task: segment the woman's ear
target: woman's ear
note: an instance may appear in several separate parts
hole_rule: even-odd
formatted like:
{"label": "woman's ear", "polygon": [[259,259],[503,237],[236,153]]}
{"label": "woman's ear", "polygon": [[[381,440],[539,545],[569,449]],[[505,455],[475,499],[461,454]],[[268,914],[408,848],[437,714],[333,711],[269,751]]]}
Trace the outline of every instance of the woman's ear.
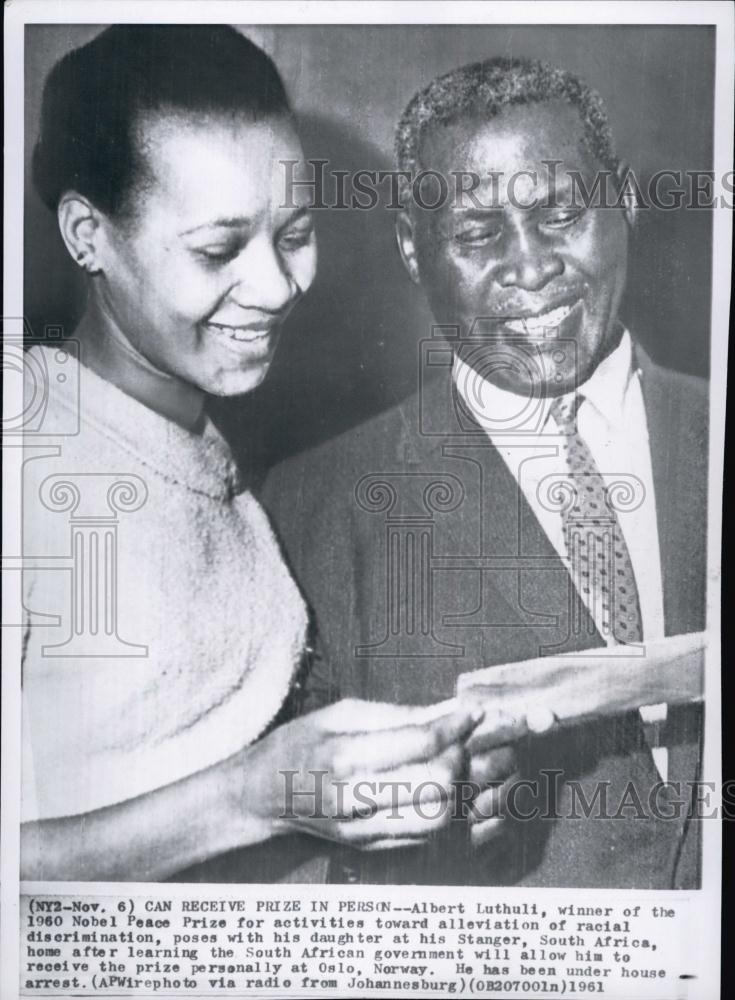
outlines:
{"label": "woman's ear", "polygon": [[403,263],[412,281],[417,284],[421,283],[415,243],[414,225],[408,211],[402,210],[396,218],[396,233],[397,241]]}
{"label": "woman's ear", "polygon": [[101,220],[100,214],[87,198],[73,191],[68,191],[63,194],[59,202],[57,213],[58,223],[61,234],[68,251],[77,264],[93,275],[100,270],[99,252],[100,254]]}

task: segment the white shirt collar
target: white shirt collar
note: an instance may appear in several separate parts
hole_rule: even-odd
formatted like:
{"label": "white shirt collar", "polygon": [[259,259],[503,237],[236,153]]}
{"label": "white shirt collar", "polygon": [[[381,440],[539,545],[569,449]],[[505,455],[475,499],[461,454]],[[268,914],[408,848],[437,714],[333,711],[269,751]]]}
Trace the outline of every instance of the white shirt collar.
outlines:
{"label": "white shirt collar", "polygon": [[[552,400],[547,397],[527,397],[500,388],[489,382],[455,353],[453,365],[453,378],[458,392],[474,419],[492,436],[506,433],[525,434],[542,433],[547,421]],[[624,330],[619,344],[601,363],[578,391],[612,426],[618,426],[622,419],[625,398],[633,372],[632,364],[633,358],[632,341],[628,331]]]}
{"label": "white shirt collar", "polygon": [[626,395],[633,372],[633,355],[631,338],[628,331],[624,330],[620,343],[598,366],[587,381],[579,389],[579,393],[614,427],[620,424]]}

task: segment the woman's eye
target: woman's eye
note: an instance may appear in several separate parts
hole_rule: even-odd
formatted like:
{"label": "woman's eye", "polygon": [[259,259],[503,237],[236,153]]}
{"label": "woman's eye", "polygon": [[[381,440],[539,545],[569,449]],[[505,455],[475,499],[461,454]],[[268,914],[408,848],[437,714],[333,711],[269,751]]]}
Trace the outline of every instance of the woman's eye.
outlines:
{"label": "woman's eye", "polygon": [[583,208],[571,208],[567,209],[557,210],[544,219],[542,224],[547,227],[556,229],[565,228],[575,223],[582,218],[583,212]]}
{"label": "woman's eye", "polygon": [[212,247],[198,248],[195,252],[207,261],[213,263],[227,263],[236,257],[239,251],[238,247],[225,246],[221,247]]}

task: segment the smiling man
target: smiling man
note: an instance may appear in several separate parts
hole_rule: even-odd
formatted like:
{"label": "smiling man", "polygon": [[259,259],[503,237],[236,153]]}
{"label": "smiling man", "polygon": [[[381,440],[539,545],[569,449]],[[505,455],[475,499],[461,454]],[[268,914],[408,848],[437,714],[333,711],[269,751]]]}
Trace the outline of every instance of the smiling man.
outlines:
{"label": "smiling man", "polygon": [[[459,198],[435,211],[414,210],[399,217],[398,236],[404,262],[413,280],[424,287],[437,323],[459,325],[464,337],[475,335],[490,339],[492,347],[534,345],[534,356],[543,364],[557,349],[557,338],[575,341],[576,347],[554,371],[562,376],[544,384],[549,395],[569,392],[587,379],[621,338],[615,320],[625,281],[630,211],[589,211],[611,190],[594,180],[604,165],[586,147],[578,109],[560,99],[539,104],[512,105],[486,122],[464,119],[427,130],[417,163],[410,142],[400,152],[407,170],[420,170],[425,163],[444,177],[457,170],[457,164],[478,183],[469,207]],[[497,369],[492,381],[505,390],[525,396],[537,388],[537,366],[520,365]],[[611,152],[605,157],[617,168]],[[401,134],[409,127],[404,119]]]}
{"label": "smiling man", "polygon": [[[452,695],[458,675],[482,667],[605,647],[643,648],[645,641],[704,628],[707,393],[701,381],[664,370],[650,360],[636,342],[635,318],[619,315],[635,218],[602,103],[585,83],[565,71],[527,60],[491,59],[440,76],[413,98],[398,125],[398,166],[409,176],[462,177],[461,194],[430,209],[412,202],[397,219],[398,244],[409,276],[426,294],[437,324],[422,344],[418,393],[392,411],[271,473],[265,493],[294,569],[315,611],[329,666],[312,683],[326,685],[329,693],[403,702],[433,702]],[[500,786],[480,794],[469,823],[458,822],[429,848],[383,856],[333,856],[334,880],[672,888],[698,885],[699,827],[687,818],[687,782],[697,778],[701,719],[697,712],[660,705],[525,739],[472,759],[466,776]]]}

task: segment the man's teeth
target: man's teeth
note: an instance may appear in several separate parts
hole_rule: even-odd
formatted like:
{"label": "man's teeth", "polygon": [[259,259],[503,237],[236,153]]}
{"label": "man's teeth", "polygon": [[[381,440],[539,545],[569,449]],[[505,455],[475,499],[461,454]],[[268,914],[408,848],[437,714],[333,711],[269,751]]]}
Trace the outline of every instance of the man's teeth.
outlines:
{"label": "man's teeth", "polygon": [[259,340],[267,336],[270,331],[270,328],[259,329],[245,328],[212,323],[208,323],[208,327],[216,332],[225,336],[229,339],[241,342],[250,342]]}
{"label": "man's teeth", "polygon": [[564,305],[538,315],[506,320],[504,325],[511,330],[520,334],[542,334],[546,331],[556,329],[571,311],[573,305]]}

